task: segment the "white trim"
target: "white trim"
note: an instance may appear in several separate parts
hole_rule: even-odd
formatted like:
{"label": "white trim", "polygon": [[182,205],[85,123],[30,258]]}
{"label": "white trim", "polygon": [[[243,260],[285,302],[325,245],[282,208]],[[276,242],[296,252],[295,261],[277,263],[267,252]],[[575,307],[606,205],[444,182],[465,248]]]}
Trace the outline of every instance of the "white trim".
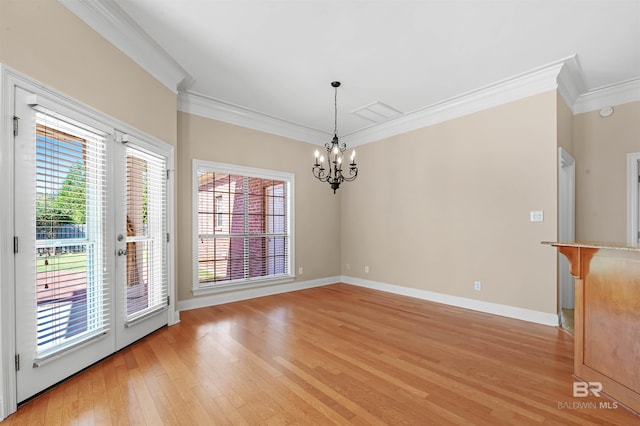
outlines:
{"label": "white trim", "polygon": [[179,313],[177,310],[177,294],[175,282],[175,265],[176,261],[175,254],[175,243],[176,239],[174,210],[175,212],[175,170],[173,146],[167,160],[167,167],[169,171],[169,178],[167,182],[167,191],[166,195],[167,209],[167,221],[166,225],[169,236],[169,241],[167,245],[167,264],[168,293],[170,297],[168,320],[169,327],[179,322]]}
{"label": "white trim", "polygon": [[[342,140],[349,145],[353,147],[411,131],[467,115],[557,88],[557,79],[560,72],[566,64],[577,63],[574,55],[534,69],[493,84],[468,92],[406,114],[400,117],[384,123],[343,135]],[[570,65],[569,68],[574,69],[576,65]]]}
{"label": "white trim", "polygon": [[[574,114],[598,110],[606,106],[619,105],[640,100],[640,77],[591,90],[585,93],[581,67],[575,54],[501,81],[419,109],[392,120],[356,130],[344,135],[341,139],[353,147],[386,138],[466,115],[556,88]],[[113,0],[57,0],[174,92],[185,91],[193,85],[194,79],[135,22]],[[329,133],[275,117],[192,92],[179,93],[178,107],[180,111],[314,144],[331,136]]]}
{"label": "white trim", "polygon": [[0,179],[3,183],[3,201],[0,205],[0,355],[0,397],[2,401],[0,408],[0,420],[17,410],[15,359],[15,302],[13,248],[14,223],[14,165],[13,119],[14,77],[6,66],[0,64],[0,141]]}
{"label": "white trim", "polygon": [[330,133],[268,115],[260,112],[226,102],[194,92],[179,92],[178,97],[178,110],[183,112],[244,127],[313,144],[317,144],[332,137]]}
{"label": "white trim", "polygon": [[[575,114],[597,110],[606,106],[619,105],[640,100],[640,77],[584,92],[581,68],[576,54],[501,81],[419,109],[392,120],[353,131],[340,139],[354,147],[459,117],[556,88]],[[192,76],[112,0],[57,0],[64,6],[175,93],[179,91],[178,110],[185,112],[317,145],[331,135],[323,131],[268,115],[199,94],[186,91],[195,83]]]}
{"label": "white trim", "polygon": [[400,295],[407,296],[438,303],[472,310],[516,319],[551,326],[558,326],[558,316],[554,313],[548,313],[521,308],[450,295],[391,284],[372,281],[353,277],[341,276],[340,281],[345,283]]}
{"label": "white trim", "polygon": [[578,98],[585,90],[584,83],[582,77],[582,70],[576,54],[566,60],[558,75],[557,79],[558,87],[557,85],[558,92],[568,106],[573,106]]}
{"label": "white trim", "polygon": [[230,291],[227,293],[218,294],[206,297],[201,297],[178,301],[178,310],[182,311],[218,305],[272,295],[327,285],[340,282],[340,276],[334,276],[320,279],[282,284],[255,288]]}
{"label": "white trim", "polygon": [[636,78],[610,85],[601,87],[580,95],[572,108],[574,114],[576,114],[599,110],[604,107],[624,104],[632,102],[640,101],[640,76]]}
{"label": "white trim", "polygon": [[[575,238],[575,160],[564,148],[558,147],[558,241],[573,241]],[[574,280],[570,272],[570,266],[566,257],[558,253],[558,265],[559,307],[573,309],[575,296],[574,291]]]}
{"label": "white trim", "polygon": [[[343,135],[341,140],[353,147],[411,131],[473,113],[530,96],[561,87],[561,93],[570,106],[583,86],[580,78],[581,70],[575,54],[562,59],[479,89],[468,92],[376,125],[372,125]],[[184,112],[310,143],[317,144],[331,136],[329,133],[267,115],[256,111],[193,92],[181,92],[178,96],[178,109]]]}
{"label": "white trim", "polygon": [[638,187],[639,183],[638,181],[639,171],[640,153],[629,153],[627,156],[627,242],[634,245],[638,243],[638,232],[640,231],[638,221],[639,215],[638,206],[639,200]]}
{"label": "white trim", "polygon": [[177,62],[130,17],[112,0],[93,0],[89,1],[77,0],[58,0],[61,4],[77,16],[89,26],[131,58],[145,70],[157,79],[164,85],[175,93],[180,89],[185,89],[193,83],[193,79]]}
{"label": "white trim", "polygon": [[232,291],[257,288],[293,282],[295,278],[294,276],[282,276],[284,277],[273,279],[259,279],[254,282],[244,280],[238,283],[234,282],[222,284],[218,284],[207,287],[195,288],[192,289],[192,295],[199,296],[210,294],[228,293]]}

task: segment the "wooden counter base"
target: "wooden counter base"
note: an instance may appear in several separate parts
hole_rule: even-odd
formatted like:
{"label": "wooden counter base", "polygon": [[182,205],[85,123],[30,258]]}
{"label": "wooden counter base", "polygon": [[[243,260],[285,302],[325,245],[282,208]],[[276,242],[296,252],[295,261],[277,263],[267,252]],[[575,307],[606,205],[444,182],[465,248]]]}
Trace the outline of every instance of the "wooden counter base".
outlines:
{"label": "wooden counter base", "polygon": [[601,382],[603,392],[635,411],[640,413],[640,247],[632,246],[591,243],[548,243],[554,246],[569,260],[575,281],[575,311],[574,374],[584,382]]}

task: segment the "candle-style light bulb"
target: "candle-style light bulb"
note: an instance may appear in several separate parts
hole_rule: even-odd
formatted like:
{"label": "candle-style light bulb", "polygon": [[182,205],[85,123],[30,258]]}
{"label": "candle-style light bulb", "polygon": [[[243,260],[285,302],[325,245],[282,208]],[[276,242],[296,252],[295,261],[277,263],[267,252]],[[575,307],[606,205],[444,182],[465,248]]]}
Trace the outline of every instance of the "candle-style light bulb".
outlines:
{"label": "candle-style light bulb", "polygon": [[337,156],[338,152],[338,148],[336,145],[333,149],[333,154],[336,154]]}
{"label": "candle-style light bulb", "polygon": [[323,163],[324,161],[324,156],[320,156],[320,163]]}
{"label": "candle-style light bulb", "polygon": [[351,163],[355,163],[355,150],[356,149],[352,150],[351,159]]}
{"label": "candle-style light bulb", "polygon": [[315,157],[317,160],[319,156],[319,152],[316,148],[314,155],[315,153]]}

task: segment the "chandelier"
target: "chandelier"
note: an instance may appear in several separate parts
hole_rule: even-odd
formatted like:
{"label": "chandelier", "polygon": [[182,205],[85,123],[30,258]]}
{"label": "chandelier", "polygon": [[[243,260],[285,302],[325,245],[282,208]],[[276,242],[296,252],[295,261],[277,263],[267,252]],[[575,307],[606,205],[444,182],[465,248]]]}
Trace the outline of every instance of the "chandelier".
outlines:
{"label": "chandelier", "polygon": [[319,180],[324,182],[328,182],[333,190],[334,194],[342,182],[347,181],[352,181],[356,179],[358,171],[355,160],[355,150],[352,150],[349,167],[348,176],[343,175],[343,154],[346,149],[346,144],[339,142],[337,134],[337,88],[342,84],[336,80],[330,84],[335,89],[334,100],[335,113],[334,124],[334,136],[331,142],[325,143],[325,148],[327,152],[326,164],[324,155],[320,155],[318,150],[315,151],[315,162],[312,168],[313,175]]}

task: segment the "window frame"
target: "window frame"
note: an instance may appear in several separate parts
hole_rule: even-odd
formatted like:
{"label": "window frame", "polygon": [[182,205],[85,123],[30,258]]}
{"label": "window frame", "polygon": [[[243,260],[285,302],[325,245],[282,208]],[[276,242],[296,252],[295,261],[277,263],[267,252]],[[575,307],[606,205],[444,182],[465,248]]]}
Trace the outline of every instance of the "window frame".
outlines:
{"label": "window frame", "polygon": [[[295,228],[294,211],[295,202],[294,198],[295,190],[294,173],[242,166],[196,159],[192,159],[192,295],[198,295],[216,293],[290,282],[295,279],[295,241],[294,232]],[[198,178],[200,172],[239,175],[249,178],[272,179],[286,182],[286,233],[288,240],[287,251],[286,273],[273,276],[265,276],[250,278],[238,279],[228,282],[200,283],[199,278],[199,243],[200,238],[199,225],[199,185]],[[214,222],[217,218],[217,212],[214,212]],[[251,235],[247,233],[245,237]]]}

